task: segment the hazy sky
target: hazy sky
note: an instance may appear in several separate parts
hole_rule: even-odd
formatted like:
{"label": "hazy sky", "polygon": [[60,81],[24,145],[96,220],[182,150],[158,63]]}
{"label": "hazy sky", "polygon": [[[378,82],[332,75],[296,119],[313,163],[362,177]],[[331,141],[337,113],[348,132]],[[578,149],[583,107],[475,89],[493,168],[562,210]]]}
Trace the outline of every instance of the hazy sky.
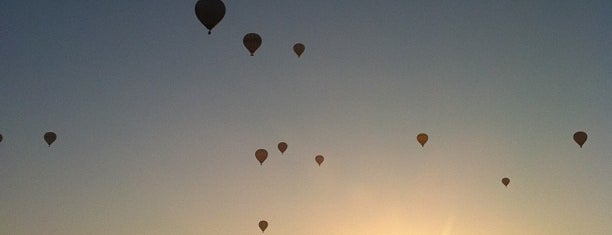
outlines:
{"label": "hazy sky", "polygon": [[[226,15],[209,36],[194,14],[195,1],[27,1],[7,0],[0,2],[0,132],[5,138],[0,144],[0,235],[77,235],[190,234],[223,235],[261,234],[256,224],[264,218],[271,224],[264,234],[321,235],[438,235],[539,235],[612,234],[612,1],[471,1],[339,0],[335,1],[271,0],[226,0]],[[264,43],[252,58],[242,44],[242,37],[251,31],[261,34]],[[584,130],[590,135],[582,150],[572,139],[573,132]],[[254,151],[265,147],[271,154],[262,166],[255,160]],[[47,131],[55,131],[59,138],[49,149],[41,137]],[[291,48],[296,41],[306,44],[306,52],[298,59]],[[422,148],[415,140],[419,132],[429,133],[429,142]],[[278,141],[286,141],[289,146],[283,157],[276,149]],[[326,156],[321,168],[313,160],[317,153]],[[503,176],[512,179],[507,189],[500,182]]]}

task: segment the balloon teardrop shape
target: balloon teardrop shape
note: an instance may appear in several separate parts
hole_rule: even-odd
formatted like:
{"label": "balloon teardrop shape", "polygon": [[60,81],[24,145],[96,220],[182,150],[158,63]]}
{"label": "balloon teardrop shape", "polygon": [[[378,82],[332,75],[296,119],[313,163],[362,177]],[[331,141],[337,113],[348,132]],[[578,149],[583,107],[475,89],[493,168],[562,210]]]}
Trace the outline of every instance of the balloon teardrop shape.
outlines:
{"label": "balloon teardrop shape", "polygon": [[280,154],[284,154],[284,153],[287,149],[288,146],[287,143],[283,142],[279,142],[277,146],[279,150],[282,153]]}
{"label": "balloon teardrop shape", "polygon": [[417,140],[422,146],[423,148],[425,144],[428,140],[428,135],[424,133],[419,133],[417,136]]}
{"label": "balloon teardrop shape", "polygon": [[250,53],[251,56],[253,56],[256,50],[261,46],[262,42],[262,38],[258,34],[254,33],[249,33],[245,35],[243,39],[243,43],[244,45]]}
{"label": "balloon teardrop shape", "polygon": [[263,149],[258,149],[257,151],[256,149],[255,156],[259,162],[261,166],[266,159],[267,159],[268,155],[268,154],[267,150]]}
{"label": "balloon teardrop shape", "polygon": [[295,53],[296,53],[299,58],[303,52],[304,52],[305,48],[304,44],[300,43],[296,43],[295,45],[294,43],[293,49]]}
{"label": "balloon teardrop shape", "polygon": [[324,159],[325,158],[321,155],[317,155],[315,158],[316,164],[317,162],[319,166],[323,163]]}
{"label": "balloon teardrop shape", "polygon": [[45,142],[47,143],[50,148],[50,146],[57,138],[57,135],[53,132],[46,132],[43,137],[44,137]]}
{"label": "balloon teardrop shape", "polygon": [[503,183],[506,188],[510,182],[510,179],[508,178],[502,178],[502,181],[501,179],[502,185]]}
{"label": "balloon teardrop shape", "polygon": [[586,133],[582,131],[577,131],[573,136],[573,138],[578,145],[579,145],[581,149],[587,139],[587,135]]}
{"label": "balloon teardrop shape", "polygon": [[208,34],[210,35],[212,29],[223,19],[226,10],[223,2],[219,0],[197,0],[195,7],[195,13],[198,19],[208,30]]}
{"label": "balloon teardrop shape", "polygon": [[265,229],[266,230],[268,226],[268,222],[264,220],[261,220],[258,224],[259,227],[263,234],[264,231],[265,233]]}

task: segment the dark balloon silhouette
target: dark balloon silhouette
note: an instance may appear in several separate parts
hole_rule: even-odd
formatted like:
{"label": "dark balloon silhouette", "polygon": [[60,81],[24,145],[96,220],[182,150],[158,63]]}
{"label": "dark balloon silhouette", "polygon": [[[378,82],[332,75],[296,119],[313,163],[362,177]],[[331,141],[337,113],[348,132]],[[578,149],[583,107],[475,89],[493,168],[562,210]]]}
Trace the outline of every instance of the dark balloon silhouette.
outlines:
{"label": "dark balloon silhouette", "polygon": [[579,145],[581,149],[584,143],[585,143],[587,139],[587,135],[586,133],[582,131],[577,131],[573,136],[573,138],[578,145]]}
{"label": "dark balloon silhouette", "polygon": [[265,232],[265,231],[268,226],[268,222],[264,220],[261,220],[258,225],[262,232],[262,233]]}
{"label": "dark balloon silhouette", "polygon": [[262,42],[261,36],[255,33],[249,33],[245,35],[243,39],[243,43],[244,45],[250,53],[251,56],[253,56],[255,51],[261,46]]}
{"label": "dark balloon silhouette", "polygon": [[44,135],[44,138],[45,142],[48,144],[49,148],[51,144],[57,139],[57,135],[53,132],[46,132]]}
{"label": "dark balloon silhouette", "polygon": [[263,149],[257,149],[255,153],[256,158],[260,163],[261,166],[263,163],[267,158],[268,154],[267,150]]}
{"label": "dark balloon silhouette", "polygon": [[503,183],[506,188],[510,182],[510,179],[508,178],[502,178],[501,182]]}
{"label": "dark balloon silhouette", "polygon": [[319,166],[323,163],[324,159],[325,158],[321,155],[317,155],[315,158],[316,164],[317,162]]}
{"label": "dark balloon silhouette", "polygon": [[3,137],[0,133],[0,142],[2,142],[3,138]]}
{"label": "dark balloon silhouette", "polygon": [[195,6],[195,12],[198,19],[208,30],[208,34],[211,34],[211,30],[223,19],[226,10],[223,2],[219,0],[198,0]]}
{"label": "dark balloon silhouette", "polygon": [[296,43],[293,47],[294,52],[296,53],[299,58],[303,52],[304,52],[305,48],[304,44],[300,43]]}
{"label": "dark balloon silhouette", "polygon": [[278,146],[277,146],[279,150],[282,153],[280,154],[284,154],[284,153],[287,149],[288,146],[287,143],[283,142],[278,143]]}
{"label": "dark balloon silhouette", "polygon": [[421,133],[417,135],[417,140],[422,146],[423,148],[424,146],[424,145],[428,140],[428,135],[424,133]]}

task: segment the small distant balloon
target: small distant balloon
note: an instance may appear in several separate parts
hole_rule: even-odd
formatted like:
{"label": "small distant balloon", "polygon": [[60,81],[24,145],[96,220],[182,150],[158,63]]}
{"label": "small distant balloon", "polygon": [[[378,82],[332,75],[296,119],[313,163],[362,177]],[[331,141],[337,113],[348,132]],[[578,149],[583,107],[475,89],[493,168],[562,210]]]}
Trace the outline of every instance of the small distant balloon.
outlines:
{"label": "small distant balloon", "polygon": [[208,34],[211,34],[211,30],[223,19],[226,10],[223,2],[219,0],[197,0],[195,7],[195,12],[198,19],[208,30]]}
{"label": "small distant balloon", "polygon": [[578,145],[579,145],[581,149],[584,143],[585,143],[587,139],[587,135],[586,133],[582,131],[577,131],[573,136],[573,138]]}
{"label": "small distant balloon", "polygon": [[3,138],[3,137],[0,133],[0,142],[2,142]]}
{"label": "small distant balloon", "polygon": [[501,182],[503,183],[506,188],[510,182],[510,179],[508,178],[502,178]]}
{"label": "small distant balloon", "polygon": [[299,58],[303,52],[304,52],[305,48],[304,44],[300,43],[296,43],[295,45],[294,43],[293,49],[295,53],[296,53]]}
{"label": "small distant balloon", "polygon": [[253,56],[255,51],[261,46],[262,42],[262,38],[256,33],[249,33],[245,35],[243,39],[243,43],[244,45],[250,53],[251,56]]}
{"label": "small distant balloon", "polygon": [[424,145],[428,140],[428,135],[424,133],[419,133],[417,136],[417,140],[422,146],[423,148],[424,146]]}
{"label": "small distant balloon", "polygon": [[268,222],[264,220],[261,220],[258,225],[259,225],[260,230],[261,228],[262,233],[265,232],[265,231],[268,226]]}
{"label": "small distant balloon", "polygon": [[260,163],[261,166],[266,159],[267,159],[268,155],[268,154],[267,150],[263,149],[257,149],[255,153],[256,158]]}
{"label": "small distant balloon", "polygon": [[50,148],[50,146],[57,138],[57,135],[53,132],[46,132],[43,137],[44,137],[45,142],[47,143]]}
{"label": "small distant balloon", "polygon": [[277,146],[279,150],[282,153],[280,154],[284,154],[284,153],[287,149],[288,146],[287,143],[283,142],[278,143],[278,146]]}
{"label": "small distant balloon", "polygon": [[325,158],[321,155],[317,155],[315,158],[316,164],[317,162],[319,166],[323,163],[324,159]]}

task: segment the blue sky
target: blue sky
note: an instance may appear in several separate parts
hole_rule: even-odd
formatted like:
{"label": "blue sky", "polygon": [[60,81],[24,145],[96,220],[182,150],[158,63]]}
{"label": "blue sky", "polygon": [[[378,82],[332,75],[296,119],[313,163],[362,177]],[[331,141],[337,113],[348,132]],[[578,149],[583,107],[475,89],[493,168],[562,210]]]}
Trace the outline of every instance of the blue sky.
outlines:
{"label": "blue sky", "polygon": [[[611,183],[612,95],[612,4],[608,1],[283,1],[224,1],[228,12],[210,36],[194,15],[194,1],[158,1],[145,3],[118,1],[65,1],[61,3],[37,1],[5,1],[1,3],[0,64],[0,132],[4,137],[0,149],[0,234],[251,234],[258,231],[257,222],[265,218],[271,223],[265,234],[607,234],[612,230]],[[260,33],[264,42],[252,58],[242,44],[242,37],[248,32]],[[582,150],[571,140],[574,131],[585,130],[590,136]],[[271,155],[261,167],[254,158],[254,151],[265,147]],[[59,138],[49,149],[41,138],[46,131],[55,131]],[[419,132],[428,132],[430,139],[423,149],[414,139]],[[298,41],[307,47],[301,58],[297,58],[290,48]],[[286,141],[290,147],[282,157],[275,148],[278,141]],[[325,155],[325,163],[317,168],[314,155]],[[500,182],[502,177],[512,178],[508,190]]]}

